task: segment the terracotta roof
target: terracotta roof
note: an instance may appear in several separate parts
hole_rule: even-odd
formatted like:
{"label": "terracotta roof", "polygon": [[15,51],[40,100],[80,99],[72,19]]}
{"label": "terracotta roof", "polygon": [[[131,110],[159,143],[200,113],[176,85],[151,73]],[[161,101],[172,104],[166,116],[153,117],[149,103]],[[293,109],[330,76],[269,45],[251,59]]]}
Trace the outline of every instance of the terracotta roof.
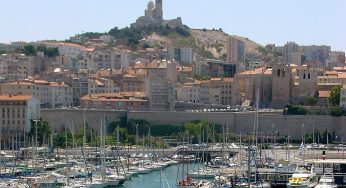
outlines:
{"label": "terracotta roof", "polygon": [[146,95],[142,92],[122,92],[118,93],[104,93],[94,94],[86,95],[81,98],[82,99],[86,100],[87,99],[102,99],[100,98],[109,99],[118,99],[135,98],[146,98]]}
{"label": "terracotta roof", "polygon": [[330,91],[318,91],[319,95],[319,98],[329,98],[330,96]]}
{"label": "terracotta roof", "polygon": [[0,101],[26,101],[32,98],[34,96],[30,95],[0,95]]}
{"label": "terracotta roof", "polygon": [[21,81],[19,82],[14,82],[2,83],[5,85],[34,85],[30,82],[27,82]]}
{"label": "terracotta roof", "polygon": [[260,74],[272,74],[272,70],[271,69],[267,69],[263,67],[259,67],[261,68],[251,69],[253,70],[248,70],[238,73],[241,75],[245,75]]}

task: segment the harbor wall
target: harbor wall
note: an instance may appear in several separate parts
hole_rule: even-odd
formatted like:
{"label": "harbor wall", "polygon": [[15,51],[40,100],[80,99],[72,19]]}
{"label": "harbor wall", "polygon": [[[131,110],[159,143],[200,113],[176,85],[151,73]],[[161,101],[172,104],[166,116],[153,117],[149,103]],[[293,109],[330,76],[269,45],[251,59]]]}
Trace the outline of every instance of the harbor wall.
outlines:
{"label": "harbor wall", "polygon": [[[180,126],[184,124],[184,122],[195,120],[205,120],[212,123],[227,125],[229,130],[237,134],[250,134],[253,130],[255,118],[255,113],[253,112],[242,113],[222,112],[215,113],[183,112],[137,112],[115,111],[79,110],[42,110],[41,113],[42,119],[49,122],[53,129],[55,129],[73,124],[77,127],[83,125],[84,112],[86,121],[88,123],[97,129],[101,123],[101,117],[105,117],[107,122],[118,121],[120,117],[127,116],[127,120],[134,119],[143,119],[155,125],[163,125],[167,124]],[[282,135],[288,135],[294,138],[300,138],[302,133],[311,133],[314,128],[320,131],[326,131],[324,130],[334,131],[338,138],[344,136],[346,141],[346,117],[336,117],[319,115],[293,116],[286,116],[279,113],[260,113],[258,118],[259,126],[259,133],[262,132],[266,135],[270,135],[274,133]]]}

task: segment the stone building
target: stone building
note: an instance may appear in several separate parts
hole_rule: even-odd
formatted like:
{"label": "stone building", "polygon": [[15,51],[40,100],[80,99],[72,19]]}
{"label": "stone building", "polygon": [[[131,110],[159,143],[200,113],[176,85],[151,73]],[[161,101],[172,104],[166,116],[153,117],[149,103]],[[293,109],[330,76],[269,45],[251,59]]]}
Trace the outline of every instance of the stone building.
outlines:
{"label": "stone building", "polygon": [[272,100],[271,107],[274,108],[283,108],[286,104],[290,104],[291,98],[292,98],[291,93],[291,92],[293,85],[293,69],[294,68],[289,65],[284,65],[280,64],[282,65],[277,65],[272,68]]}
{"label": "stone building", "polygon": [[237,104],[242,104],[244,101],[249,100],[254,104],[256,100],[256,94],[258,87],[259,89],[259,106],[262,107],[269,107],[272,99],[272,69],[270,68],[261,67],[261,68],[254,69],[245,71],[238,73],[235,77],[235,81],[238,95],[237,96]]}
{"label": "stone building", "polygon": [[181,18],[179,17],[175,19],[169,20],[164,20],[163,17],[163,1],[161,0],[155,0],[155,5],[152,0],[150,0],[145,11],[145,14],[137,19],[135,23],[131,24],[131,27],[140,27],[153,26],[157,26],[161,25],[164,26],[168,26],[172,28],[179,27],[183,26]]}

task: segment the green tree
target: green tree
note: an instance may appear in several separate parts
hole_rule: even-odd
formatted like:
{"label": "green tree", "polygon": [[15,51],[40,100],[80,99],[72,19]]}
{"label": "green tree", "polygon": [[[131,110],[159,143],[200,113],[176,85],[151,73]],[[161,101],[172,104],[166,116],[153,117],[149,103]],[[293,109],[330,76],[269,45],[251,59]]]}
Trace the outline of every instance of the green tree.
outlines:
{"label": "green tree", "polygon": [[45,143],[48,143],[49,139],[51,135],[51,129],[47,121],[44,121],[41,119],[37,120],[31,120],[31,128],[28,135],[30,139],[31,138],[36,139],[36,134],[37,136],[37,140],[39,145],[41,145]]}
{"label": "green tree", "polygon": [[306,115],[308,111],[303,107],[302,106],[286,105],[287,110],[287,114],[292,115]]}
{"label": "green tree", "polygon": [[334,86],[331,91],[330,94],[329,100],[332,105],[337,106],[340,104],[340,97],[341,85],[336,85],[338,86]]}
{"label": "green tree", "polygon": [[334,108],[331,110],[331,111],[330,115],[335,116],[342,116],[343,114],[342,108],[338,107]]}
{"label": "green tree", "polygon": [[188,132],[190,136],[193,136],[193,143],[197,143],[199,140],[202,133],[202,131],[206,130],[209,126],[208,122],[207,121],[203,121],[197,120],[199,121],[190,121],[185,123],[184,126],[184,130]]}
{"label": "green tree", "polygon": [[25,46],[24,47],[24,51],[25,55],[32,56],[36,55],[36,50],[34,46],[32,45],[27,45]]}
{"label": "green tree", "polygon": [[316,105],[318,100],[316,100],[318,99],[312,96],[311,95],[308,99],[308,104],[313,106]]}

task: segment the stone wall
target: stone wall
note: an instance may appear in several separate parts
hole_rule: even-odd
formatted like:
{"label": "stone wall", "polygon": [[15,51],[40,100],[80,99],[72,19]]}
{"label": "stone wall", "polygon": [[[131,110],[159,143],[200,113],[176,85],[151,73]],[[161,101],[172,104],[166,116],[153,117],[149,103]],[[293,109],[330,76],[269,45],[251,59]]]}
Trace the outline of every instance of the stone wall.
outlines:
{"label": "stone wall", "polygon": [[[134,119],[141,119],[146,120],[155,125],[161,124],[182,125],[187,121],[196,120],[205,120],[212,123],[228,125],[229,129],[237,134],[250,134],[253,130],[255,118],[255,112],[244,113],[218,112],[219,113],[175,112],[137,112],[115,111],[104,111],[86,110],[85,113],[86,121],[94,127],[99,128],[101,116],[105,116],[108,122],[117,121],[122,116],[127,116],[127,120]],[[312,133],[313,128],[314,128],[320,131],[330,130],[335,132],[338,137],[345,135],[344,139],[346,140],[346,117],[319,116],[315,115],[311,116],[285,116],[278,113],[259,113],[259,131],[266,135],[270,135],[275,132],[281,135],[289,135],[294,138],[300,138],[302,133],[302,126],[304,133]],[[52,127],[56,128],[71,124],[73,122],[75,126],[83,126],[83,110],[42,110],[41,113],[42,119],[48,121]]]}
{"label": "stone wall", "polygon": [[97,129],[100,127],[101,121],[101,117],[107,121],[105,122],[109,122],[118,121],[120,117],[125,116],[126,116],[126,111],[119,111],[87,110],[60,110],[53,109],[55,110],[41,110],[41,118],[46,121],[50,124],[53,130],[56,130],[66,126],[71,127],[72,127],[72,123],[77,131],[80,127],[84,126],[83,125],[84,119],[84,113],[85,115],[85,122]]}

